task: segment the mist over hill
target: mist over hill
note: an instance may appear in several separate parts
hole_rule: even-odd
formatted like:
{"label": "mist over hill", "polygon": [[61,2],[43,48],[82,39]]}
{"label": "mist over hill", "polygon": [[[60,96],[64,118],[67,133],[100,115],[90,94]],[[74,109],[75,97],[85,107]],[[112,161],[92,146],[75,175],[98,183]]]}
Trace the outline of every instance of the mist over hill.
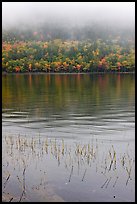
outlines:
{"label": "mist over hill", "polygon": [[70,2],[2,2],[2,30],[3,40],[35,40],[48,41],[53,39],[72,40],[83,40],[90,39],[95,40],[99,38],[106,40],[114,38],[118,36],[124,41],[130,40],[134,40],[135,36],[135,6],[134,2]]}

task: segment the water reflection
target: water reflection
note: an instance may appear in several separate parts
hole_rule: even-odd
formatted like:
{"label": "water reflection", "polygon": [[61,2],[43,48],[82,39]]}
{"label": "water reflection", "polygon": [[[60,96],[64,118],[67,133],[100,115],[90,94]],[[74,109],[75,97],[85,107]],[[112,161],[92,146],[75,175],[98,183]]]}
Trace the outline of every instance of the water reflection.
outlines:
{"label": "water reflection", "polygon": [[38,115],[45,114],[48,110],[48,112],[53,111],[59,112],[63,110],[69,111],[77,108],[81,111],[88,112],[92,106],[92,111],[99,111],[102,107],[112,103],[119,104],[119,99],[123,107],[125,105],[124,96],[125,96],[129,103],[134,100],[134,75],[132,74],[127,75],[123,74],[114,75],[109,74],[95,75],[97,74],[87,75],[74,74],[70,76],[69,74],[61,75],[30,75],[16,75],[18,74],[9,76],[5,75],[2,78],[2,102],[3,108],[15,108],[19,110],[23,108],[24,109],[29,109],[36,108],[36,112],[34,114]]}
{"label": "water reflection", "polygon": [[[116,144],[111,144],[108,146],[102,141],[94,138],[87,143],[81,142],[67,142],[63,140],[51,139],[46,137],[44,138],[40,136],[30,138],[20,135],[17,137],[9,135],[3,138],[3,192],[6,196],[9,191],[13,201],[18,200],[19,202],[23,200],[31,201],[30,193],[34,194],[35,190],[43,192],[46,189],[51,181],[51,184],[56,183],[56,192],[61,192],[57,186],[63,185],[70,185],[69,183],[75,184],[78,190],[74,190],[75,194],[81,188],[83,188],[82,183],[85,183],[84,187],[86,191],[90,186],[91,190],[95,186],[95,190],[101,189],[106,191],[109,187],[110,195],[106,197],[106,199],[113,200],[114,189],[126,188],[126,190],[132,189],[134,192],[134,177],[135,179],[134,170],[135,164],[134,151],[132,145],[125,145],[124,153]],[[18,192],[16,188],[11,189],[10,183],[14,183],[15,186],[18,186]],[[89,193],[87,199],[91,200],[91,193]],[[32,175],[37,175],[38,178],[32,179]],[[117,194],[117,200],[123,199]],[[92,176],[96,177],[96,180],[93,180]],[[78,199],[81,199],[80,194]]]}
{"label": "water reflection", "polygon": [[15,75],[2,75],[2,128],[3,150],[2,164],[3,166],[3,200],[11,201],[45,201],[90,202],[104,202],[119,201],[123,202],[128,201],[134,201],[135,193],[134,183],[135,181],[135,149],[134,145],[135,137],[135,81],[134,74],[54,74],[39,75],[31,74]]}
{"label": "water reflection", "polygon": [[123,74],[114,75],[116,74],[84,75],[77,74],[67,75],[69,74],[61,75],[30,75],[3,75],[2,90],[3,126],[13,126],[17,123],[16,127],[20,127],[34,129],[41,132],[45,132],[45,129],[51,132],[56,128],[55,132],[69,132],[72,128],[74,133],[78,134],[83,133],[83,130],[89,134],[93,133],[97,134],[101,131],[107,130],[110,132],[114,130],[117,131],[124,129],[132,128],[134,125],[134,95],[135,97],[134,88],[134,74]]}

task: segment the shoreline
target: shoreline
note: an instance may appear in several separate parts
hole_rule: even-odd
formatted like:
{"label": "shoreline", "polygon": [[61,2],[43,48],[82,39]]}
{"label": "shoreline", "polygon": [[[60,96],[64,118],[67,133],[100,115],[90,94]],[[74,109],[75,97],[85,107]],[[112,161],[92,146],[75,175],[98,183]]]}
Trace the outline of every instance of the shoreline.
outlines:
{"label": "shoreline", "polygon": [[56,74],[65,75],[75,75],[73,74],[77,75],[81,75],[92,74],[135,74],[135,71],[129,72],[113,72],[109,71],[107,72],[2,72],[2,75],[58,75]]}

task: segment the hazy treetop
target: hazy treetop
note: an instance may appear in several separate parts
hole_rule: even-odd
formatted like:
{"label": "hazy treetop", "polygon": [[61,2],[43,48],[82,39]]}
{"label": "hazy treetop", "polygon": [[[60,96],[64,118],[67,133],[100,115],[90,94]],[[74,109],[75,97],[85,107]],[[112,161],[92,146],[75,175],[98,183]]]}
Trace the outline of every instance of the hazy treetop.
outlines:
{"label": "hazy treetop", "polygon": [[3,28],[6,28],[19,25],[19,26],[24,25],[32,25],[41,23],[45,22],[52,23],[57,23],[63,24],[65,23],[73,26],[78,25],[83,25],[87,23],[95,22],[100,23],[106,23],[104,24],[111,23],[112,25],[129,26],[134,26],[135,22],[135,2],[2,2],[2,24]]}

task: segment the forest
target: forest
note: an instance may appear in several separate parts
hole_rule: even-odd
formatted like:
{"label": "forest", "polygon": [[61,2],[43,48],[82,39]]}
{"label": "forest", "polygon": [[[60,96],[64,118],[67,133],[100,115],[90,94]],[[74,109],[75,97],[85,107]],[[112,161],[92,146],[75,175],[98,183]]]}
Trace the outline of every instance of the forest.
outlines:
{"label": "forest", "polygon": [[135,72],[135,35],[134,28],[129,26],[122,28],[119,26],[113,28],[113,26],[107,26],[99,24],[94,24],[94,23],[81,26],[71,26],[64,24],[57,24],[41,23],[40,25],[27,27],[23,26],[19,28],[15,26],[7,29],[3,29],[2,34],[2,72],[15,72],[19,73],[24,72],[70,72],[68,73],[77,72]]}

